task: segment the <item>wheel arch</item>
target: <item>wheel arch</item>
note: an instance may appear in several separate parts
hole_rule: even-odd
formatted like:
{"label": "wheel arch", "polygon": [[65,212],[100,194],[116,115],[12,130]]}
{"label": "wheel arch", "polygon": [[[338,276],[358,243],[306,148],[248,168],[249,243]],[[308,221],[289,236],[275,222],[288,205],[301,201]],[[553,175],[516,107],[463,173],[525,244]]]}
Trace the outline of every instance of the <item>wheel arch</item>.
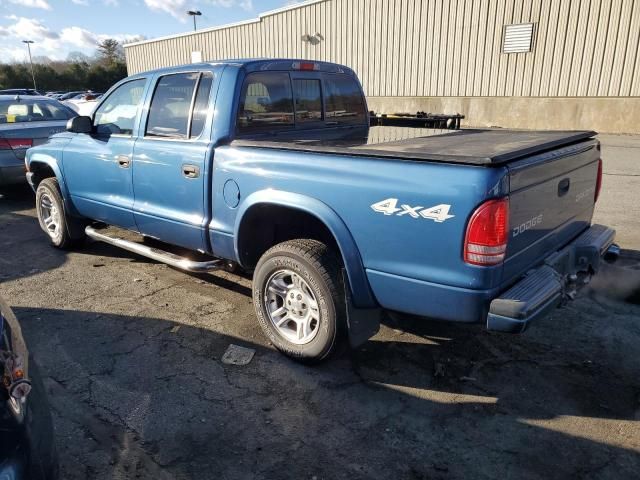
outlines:
{"label": "wheel arch", "polygon": [[35,152],[28,159],[28,175],[29,181],[34,191],[37,190],[39,183],[46,178],[50,178],[54,177],[57,179],[61,194],[66,207],[72,216],[79,216],[71,200],[63,174],[56,157],[47,153]]}
{"label": "wheel arch", "polygon": [[54,177],[57,179],[64,199],[67,200],[67,191],[62,172],[58,164],[57,159],[48,154],[38,153],[34,153],[28,160],[28,170],[31,175],[31,182],[35,190],[39,183],[46,178]]}
{"label": "wheel arch", "polygon": [[[277,243],[298,238],[312,238],[326,242],[336,247],[344,265],[353,303],[355,307],[371,308],[377,305],[369,286],[359,250],[349,230],[337,213],[326,204],[318,199],[295,193],[273,190],[254,192],[241,205],[236,220],[234,231],[234,244],[235,254],[240,264],[247,268],[253,267],[263,253]],[[256,231],[261,232],[258,237]]]}

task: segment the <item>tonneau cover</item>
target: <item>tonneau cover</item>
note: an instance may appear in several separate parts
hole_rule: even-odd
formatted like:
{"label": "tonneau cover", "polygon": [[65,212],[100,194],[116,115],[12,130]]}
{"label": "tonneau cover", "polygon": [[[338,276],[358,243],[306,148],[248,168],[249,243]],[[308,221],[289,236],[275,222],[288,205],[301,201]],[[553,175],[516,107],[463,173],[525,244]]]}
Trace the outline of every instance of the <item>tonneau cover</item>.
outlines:
{"label": "tonneau cover", "polygon": [[242,139],[234,140],[231,145],[350,155],[381,157],[388,157],[405,160],[426,161],[435,161],[489,166],[503,164],[513,160],[594,137],[597,132],[589,131],[541,131],[494,129],[466,129],[451,131],[402,127],[377,126],[370,128],[366,137],[333,140],[317,139],[286,138],[278,136],[266,137],[262,139]]}

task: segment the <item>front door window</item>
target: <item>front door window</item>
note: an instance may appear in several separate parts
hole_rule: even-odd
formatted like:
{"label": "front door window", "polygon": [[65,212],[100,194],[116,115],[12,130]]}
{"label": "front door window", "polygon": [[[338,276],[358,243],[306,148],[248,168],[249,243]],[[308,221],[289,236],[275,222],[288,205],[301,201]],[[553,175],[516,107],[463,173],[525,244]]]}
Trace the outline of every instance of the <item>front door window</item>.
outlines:
{"label": "front door window", "polygon": [[121,85],[109,95],[96,111],[94,117],[94,126],[97,134],[106,135],[110,135],[114,134],[131,136],[133,132],[134,124],[143,95],[146,79],[137,79],[125,83]]}

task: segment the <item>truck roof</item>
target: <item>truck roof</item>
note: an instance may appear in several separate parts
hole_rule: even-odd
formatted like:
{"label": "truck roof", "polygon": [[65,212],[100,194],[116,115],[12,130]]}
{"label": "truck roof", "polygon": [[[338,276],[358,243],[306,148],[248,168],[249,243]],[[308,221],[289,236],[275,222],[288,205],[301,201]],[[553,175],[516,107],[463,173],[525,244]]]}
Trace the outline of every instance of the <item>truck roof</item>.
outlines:
{"label": "truck roof", "polygon": [[228,59],[166,67],[139,73],[128,78],[140,77],[158,73],[162,74],[179,72],[205,68],[220,65],[232,65],[242,68],[248,72],[257,71],[294,71],[307,69],[311,70],[311,68],[301,68],[302,65],[307,66],[314,65],[312,70],[329,73],[341,73],[355,76],[355,72],[350,68],[346,66],[334,63],[306,59],[284,58],[250,58],[246,59]]}

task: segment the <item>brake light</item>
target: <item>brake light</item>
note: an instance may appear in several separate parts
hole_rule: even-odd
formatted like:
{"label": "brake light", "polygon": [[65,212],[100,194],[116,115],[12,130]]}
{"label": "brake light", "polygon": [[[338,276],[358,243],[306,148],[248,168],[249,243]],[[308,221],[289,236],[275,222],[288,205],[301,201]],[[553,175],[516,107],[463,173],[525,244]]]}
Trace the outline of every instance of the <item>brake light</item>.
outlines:
{"label": "brake light", "polygon": [[296,70],[309,71],[319,70],[319,65],[315,63],[311,62],[295,62],[292,64],[292,68]]}
{"label": "brake light", "polygon": [[0,150],[8,150],[27,149],[33,147],[33,139],[22,139],[14,138],[4,139],[0,138]]}
{"label": "brake light", "polygon": [[602,185],[603,167],[602,160],[600,157],[598,160],[598,169],[597,174],[595,191],[594,198],[594,204],[598,200],[601,190]]}
{"label": "brake light", "polygon": [[490,200],[479,206],[473,214],[468,224],[466,234],[464,246],[464,261],[469,264],[487,266],[499,264],[504,260],[507,246],[509,227],[509,198],[505,198]]}

